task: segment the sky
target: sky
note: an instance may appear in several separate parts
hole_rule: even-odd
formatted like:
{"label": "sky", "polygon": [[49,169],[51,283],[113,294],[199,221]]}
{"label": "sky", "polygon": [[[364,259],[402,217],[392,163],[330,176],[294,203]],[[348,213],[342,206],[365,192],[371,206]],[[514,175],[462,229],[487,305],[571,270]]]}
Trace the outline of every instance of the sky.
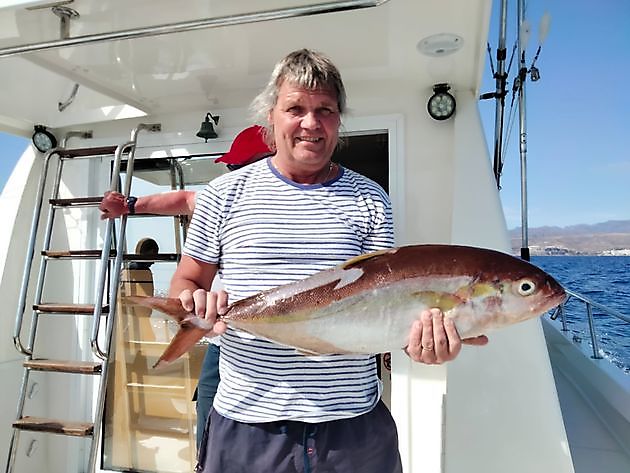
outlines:
{"label": "sky", "polygon": [[[630,0],[531,0],[526,8],[526,17],[531,25],[530,39],[526,48],[526,65],[530,66],[537,47],[540,20],[546,11],[551,15],[550,27],[536,65],[542,78],[536,82],[527,81],[526,90],[528,223],[530,227],[550,225],[560,226],[630,219],[630,94],[627,90],[630,79]],[[511,134],[503,139],[508,141],[500,195],[509,228],[518,227],[521,221],[521,199],[518,113],[516,113]],[[0,186],[4,187],[12,169],[29,140],[0,133]],[[480,110],[486,131],[490,157],[493,153],[495,104],[492,99],[480,102]],[[514,1],[510,0],[507,47],[509,59],[515,39],[516,14]],[[496,68],[495,50],[498,42],[498,0],[495,4],[489,39]],[[487,60],[481,92],[491,92],[495,88],[489,64]],[[506,100],[505,123],[509,121],[511,93]],[[510,88],[517,67],[516,58],[509,72]]]}
{"label": "sky", "polygon": [[[630,220],[630,95],[626,89],[630,78],[630,1],[626,0],[538,0],[528,2],[526,16],[531,26],[531,35],[526,50],[528,68],[537,49],[539,24],[545,10],[551,15],[550,28],[536,64],[542,78],[536,82],[527,81],[526,90],[528,223],[530,227],[549,225],[564,226],[585,223],[590,224],[610,220]],[[500,194],[509,229],[518,226],[521,220],[519,143],[517,114],[508,145]],[[489,146],[493,147],[495,106],[493,99],[480,103],[480,109],[487,133]],[[495,10],[489,39],[494,52],[498,42],[498,17]],[[485,73],[483,92],[494,91],[494,84],[488,64]],[[509,27],[507,47],[509,58],[514,41],[515,19]],[[516,68],[513,64],[510,73],[510,88]],[[509,15],[516,19],[516,7],[512,6]],[[506,123],[511,97],[506,102]]]}

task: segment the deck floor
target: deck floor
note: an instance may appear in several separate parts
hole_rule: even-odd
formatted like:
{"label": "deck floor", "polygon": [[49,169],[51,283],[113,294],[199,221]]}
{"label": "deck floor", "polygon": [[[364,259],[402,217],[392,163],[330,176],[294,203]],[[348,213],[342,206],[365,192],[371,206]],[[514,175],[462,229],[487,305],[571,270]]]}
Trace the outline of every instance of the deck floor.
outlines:
{"label": "deck floor", "polygon": [[559,369],[553,370],[570,447],[575,473],[630,473],[630,459],[620,446],[618,442],[609,432],[590,406]]}

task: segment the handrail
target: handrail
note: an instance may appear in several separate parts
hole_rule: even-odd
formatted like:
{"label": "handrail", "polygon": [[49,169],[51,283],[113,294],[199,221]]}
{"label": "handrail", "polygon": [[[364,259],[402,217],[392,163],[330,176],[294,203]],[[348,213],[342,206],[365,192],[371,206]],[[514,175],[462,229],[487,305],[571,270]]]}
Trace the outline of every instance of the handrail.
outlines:
{"label": "handrail", "polygon": [[593,306],[605,313],[625,322],[630,323],[630,317],[625,315],[618,311],[596,302],[587,297],[573,291],[565,290],[568,296],[562,304],[557,307],[551,317],[554,321],[559,316],[561,317],[562,327],[562,331],[568,331],[565,312],[565,305],[573,298],[584,304],[587,312],[587,319],[593,352],[593,359],[602,359],[597,338],[597,331],[594,320],[593,313]]}
{"label": "handrail", "polygon": [[30,278],[34,256],[35,246],[42,206],[50,159],[54,154],[58,154],[60,148],[56,148],[49,151],[44,158],[44,163],[40,175],[35,203],[35,208],[32,220],[26,257],[16,315],[13,339],[16,348],[20,353],[29,356],[33,353],[31,348],[24,348],[20,338],[22,327]]}
{"label": "handrail", "polygon": [[[109,299],[110,308],[107,318],[105,341],[107,345],[103,351],[98,344],[98,336],[102,306],[102,300],[105,283],[106,269],[109,259],[113,219],[108,219],[106,236],[103,246],[99,279],[99,283],[96,290],[96,296],[100,303],[95,304],[92,336],[91,341],[92,351],[99,357],[107,361],[102,366],[100,385],[97,400],[94,423],[94,428],[88,460],[88,467],[87,471],[91,472],[95,471],[96,461],[101,433],[107,385],[107,378],[110,364],[106,359],[111,350],[116,313],[117,295],[124,250],[127,215],[121,217],[120,233],[116,247],[116,256],[112,272]],[[161,131],[161,124],[140,124],[132,130],[130,141],[119,146],[116,150],[110,190],[115,191],[118,187],[118,182],[122,155],[125,149],[130,148],[128,157],[124,190],[124,195],[129,195],[133,173],[133,169],[138,133],[143,130],[154,132]]]}
{"label": "handrail", "polygon": [[[104,360],[107,358],[108,349],[103,350],[99,347],[98,338],[102,308],[103,294],[106,281],[107,266],[109,261],[109,253],[111,246],[113,219],[108,219],[101,257],[101,262],[98,282],[96,288],[91,344],[92,350],[95,355]],[[123,153],[129,148],[129,154],[127,162],[125,185],[123,194],[129,196],[138,134],[142,130],[153,132],[161,131],[161,124],[141,124],[132,130],[130,141],[118,146],[116,150],[110,190],[114,191],[117,189]],[[106,340],[110,339],[115,316],[119,275],[122,263],[124,249],[127,215],[122,215],[120,230],[110,287],[109,309]]]}
{"label": "handrail", "polygon": [[566,291],[570,296],[580,300],[609,314],[626,322],[630,323],[630,316],[627,316],[616,310],[603,305],[592,300],[582,295],[572,291],[566,289]]}
{"label": "handrail", "polygon": [[[98,346],[98,336],[100,325],[100,320],[102,313],[103,294],[107,279],[107,271],[109,263],[109,255],[112,243],[111,244],[114,223],[112,219],[107,219],[103,245],[101,253],[99,272],[95,291],[93,320],[91,341],[90,341],[93,353],[104,361],[107,357],[106,353]],[[135,142],[127,142],[116,147],[114,162],[114,168],[112,172],[112,178],[110,190],[116,190],[122,156],[127,150],[135,146]],[[112,310],[110,306],[110,315]]]}
{"label": "handrail", "polygon": [[[187,235],[187,227],[189,220],[188,216],[179,215],[174,218],[175,234],[175,252],[180,256],[182,252],[182,235],[185,242]],[[172,160],[170,171],[171,189],[176,189],[179,181],[179,190],[184,190],[185,186],[182,166],[178,160]]]}
{"label": "handrail", "polygon": [[285,8],[212,18],[208,18],[196,20],[137,28],[106,33],[93,34],[16,46],[0,48],[0,58],[27,53],[108,41],[131,39],[183,32],[209,28],[228,26],[297,17],[375,7],[388,2],[390,0],[347,0],[345,1],[336,1],[311,5]]}

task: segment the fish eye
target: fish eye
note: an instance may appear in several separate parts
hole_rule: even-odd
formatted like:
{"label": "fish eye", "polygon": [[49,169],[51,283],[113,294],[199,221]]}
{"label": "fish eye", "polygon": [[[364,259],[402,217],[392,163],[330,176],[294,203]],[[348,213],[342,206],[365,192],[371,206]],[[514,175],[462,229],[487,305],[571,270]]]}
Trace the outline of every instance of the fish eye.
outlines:
{"label": "fish eye", "polygon": [[528,296],[534,293],[536,289],[536,284],[532,280],[524,279],[517,282],[517,290],[520,296]]}

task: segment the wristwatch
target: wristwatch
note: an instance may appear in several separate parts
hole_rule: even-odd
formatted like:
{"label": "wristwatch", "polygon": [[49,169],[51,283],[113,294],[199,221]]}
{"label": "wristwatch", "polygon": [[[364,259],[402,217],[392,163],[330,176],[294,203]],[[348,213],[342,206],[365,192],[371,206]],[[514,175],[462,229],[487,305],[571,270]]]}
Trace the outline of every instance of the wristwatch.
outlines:
{"label": "wristwatch", "polygon": [[135,215],[135,205],[138,199],[138,198],[134,196],[131,196],[127,197],[126,202],[128,210],[128,214],[131,215]]}

